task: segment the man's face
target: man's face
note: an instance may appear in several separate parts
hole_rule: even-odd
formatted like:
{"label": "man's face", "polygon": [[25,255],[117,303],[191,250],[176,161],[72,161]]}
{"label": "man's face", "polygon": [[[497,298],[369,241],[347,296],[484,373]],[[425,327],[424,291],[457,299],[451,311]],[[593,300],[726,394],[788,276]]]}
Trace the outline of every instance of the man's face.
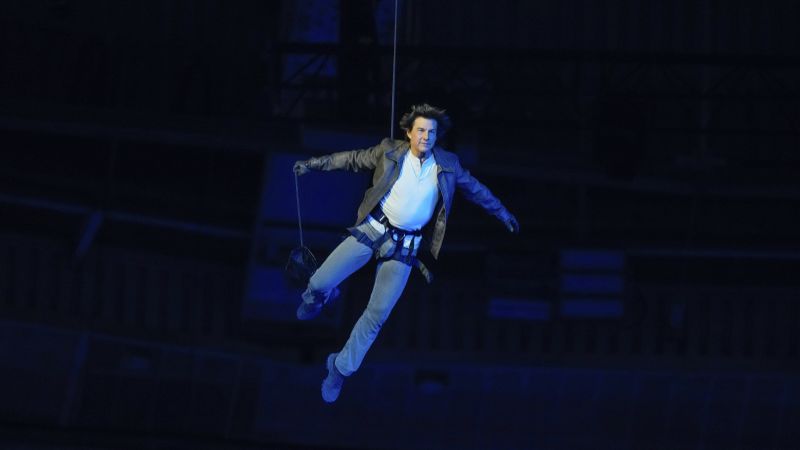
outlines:
{"label": "man's face", "polygon": [[407,135],[410,141],[411,151],[415,156],[419,156],[428,152],[434,147],[437,136],[437,120],[429,119],[422,117],[417,117],[414,121],[411,129],[407,131]]}

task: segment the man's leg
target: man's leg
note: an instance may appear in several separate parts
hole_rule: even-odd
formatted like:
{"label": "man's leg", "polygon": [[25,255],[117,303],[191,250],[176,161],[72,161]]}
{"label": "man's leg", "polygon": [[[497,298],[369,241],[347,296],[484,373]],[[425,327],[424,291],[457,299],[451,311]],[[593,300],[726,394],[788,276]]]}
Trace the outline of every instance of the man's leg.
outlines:
{"label": "man's leg", "polygon": [[376,338],[381,328],[404,290],[411,271],[411,266],[396,260],[388,260],[378,264],[374,286],[369,302],[364,312],[355,325],[347,342],[336,358],[335,366],[342,375],[349,376],[359,368],[365,355]]}
{"label": "man's leg", "polygon": [[350,236],[340,243],[311,277],[306,291],[302,294],[303,302],[298,309],[297,316],[302,320],[310,319],[316,316],[330,297],[333,290],[345,279],[368,262],[373,254],[373,250],[368,246],[359,242],[354,236]]}

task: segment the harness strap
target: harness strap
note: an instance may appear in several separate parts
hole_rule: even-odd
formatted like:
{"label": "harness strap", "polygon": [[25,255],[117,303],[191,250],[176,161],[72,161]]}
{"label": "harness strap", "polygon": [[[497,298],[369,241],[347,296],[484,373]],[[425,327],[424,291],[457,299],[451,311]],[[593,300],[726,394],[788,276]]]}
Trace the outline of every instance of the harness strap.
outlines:
{"label": "harness strap", "polygon": [[378,263],[391,260],[396,260],[410,266],[415,267],[419,270],[429,285],[433,280],[433,275],[424,263],[417,258],[413,253],[415,248],[413,238],[407,255],[402,255],[402,249],[403,239],[395,240],[389,227],[381,237],[374,241],[367,235],[355,227],[346,228],[351,235],[357,239],[357,241],[371,248],[377,255],[381,247],[388,239],[392,238],[396,243],[391,254],[377,258]]}

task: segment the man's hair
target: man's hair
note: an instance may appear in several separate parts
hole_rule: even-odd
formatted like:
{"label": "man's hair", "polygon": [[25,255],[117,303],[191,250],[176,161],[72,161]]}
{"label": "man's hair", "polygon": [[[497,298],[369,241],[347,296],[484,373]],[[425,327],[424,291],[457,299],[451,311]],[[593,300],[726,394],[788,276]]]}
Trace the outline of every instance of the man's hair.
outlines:
{"label": "man's hair", "polygon": [[451,122],[450,117],[446,114],[445,110],[434,107],[426,103],[418,105],[413,105],[410,111],[404,114],[399,121],[400,128],[407,132],[410,131],[416,118],[421,117],[428,119],[436,120],[437,124],[437,135],[440,137],[444,135],[451,127]]}

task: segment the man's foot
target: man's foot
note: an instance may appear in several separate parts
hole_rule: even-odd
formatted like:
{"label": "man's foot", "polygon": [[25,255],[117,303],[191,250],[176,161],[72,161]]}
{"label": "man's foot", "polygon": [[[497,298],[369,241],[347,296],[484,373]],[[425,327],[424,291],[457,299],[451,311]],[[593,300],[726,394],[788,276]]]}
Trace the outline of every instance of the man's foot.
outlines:
{"label": "man's foot", "polygon": [[327,300],[325,301],[316,301],[313,303],[301,302],[301,303],[296,312],[296,317],[300,320],[310,320],[316,318],[321,312],[325,304],[332,302],[340,295],[340,289],[336,286],[331,292]]}
{"label": "man's foot", "polygon": [[314,303],[310,304],[303,301],[298,308],[296,312],[296,317],[300,320],[309,320],[313,319],[319,315],[323,307],[323,303]]}
{"label": "man's foot", "polygon": [[324,401],[328,403],[332,403],[336,401],[341,391],[344,379],[344,375],[341,374],[336,367],[335,362],[338,353],[333,353],[328,356],[326,363],[326,366],[328,370],[328,375],[323,381],[321,389],[321,393]]}

